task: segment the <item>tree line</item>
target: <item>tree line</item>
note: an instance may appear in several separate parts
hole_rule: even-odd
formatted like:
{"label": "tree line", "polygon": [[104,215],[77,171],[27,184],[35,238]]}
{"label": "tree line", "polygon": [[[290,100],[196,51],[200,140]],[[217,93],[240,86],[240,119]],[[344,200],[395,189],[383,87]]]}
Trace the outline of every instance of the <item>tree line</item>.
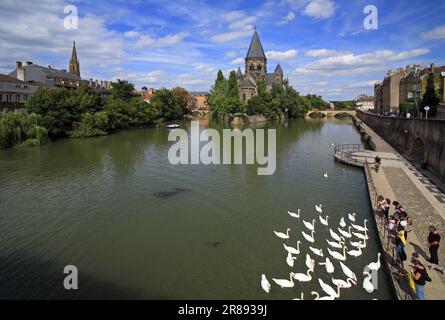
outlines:
{"label": "tree line", "polygon": [[232,115],[241,113],[249,115],[262,114],[271,119],[275,119],[286,115],[290,118],[302,117],[305,113],[311,109],[326,109],[329,105],[320,96],[314,95],[301,96],[285,79],[283,85],[273,83],[270,90],[266,90],[266,84],[264,80],[257,81],[256,95],[251,98],[245,103],[240,98],[240,93],[235,71],[231,71],[227,80],[219,69],[214,85],[211,90],[207,101],[213,115],[220,116]]}
{"label": "tree line", "polygon": [[[25,105],[25,110],[14,113],[8,113],[0,119],[0,148],[10,148],[15,146],[36,145],[46,144],[50,138],[70,137],[75,138],[90,137],[102,135],[121,129],[141,127],[183,117],[187,112],[189,93],[184,89],[179,87],[169,90],[164,88],[157,91],[148,104],[141,96],[133,93],[134,85],[126,81],[120,80],[114,83],[110,92],[110,96],[104,103],[99,93],[92,91],[86,84],[75,90],[71,90],[64,88],[43,89],[35,92]],[[24,144],[27,140],[31,141]]]}

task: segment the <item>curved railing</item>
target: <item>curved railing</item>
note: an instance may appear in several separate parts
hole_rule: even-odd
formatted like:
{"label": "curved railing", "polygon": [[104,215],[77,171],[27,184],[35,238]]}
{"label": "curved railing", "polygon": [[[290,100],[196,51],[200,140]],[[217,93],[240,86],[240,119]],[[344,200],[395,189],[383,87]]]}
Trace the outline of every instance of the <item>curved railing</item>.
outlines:
{"label": "curved railing", "polygon": [[342,144],[344,145],[339,145],[335,147],[334,152],[335,159],[342,162],[352,165],[363,167],[364,163],[367,162],[367,157],[357,155],[353,154],[353,152],[362,151],[366,150],[365,149],[362,144]]}

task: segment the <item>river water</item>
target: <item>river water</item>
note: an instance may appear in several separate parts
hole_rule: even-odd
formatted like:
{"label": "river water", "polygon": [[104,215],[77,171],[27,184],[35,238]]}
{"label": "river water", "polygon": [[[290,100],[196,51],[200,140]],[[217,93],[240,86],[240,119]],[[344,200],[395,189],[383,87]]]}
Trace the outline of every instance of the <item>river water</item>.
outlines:
{"label": "river water", "polygon": [[[277,129],[277,168],[274,175],[258,176],[256,165],[171,165],[166,157],[173,142],[168,142],[168,130],[164,128],[130,130],[103,137],[76,140],[64,139],[43,147],[0,151],[0,298],[45,298],[216,299],[290,299],[298,297],[302,291],[308,299],[313,289],[324,296],[318,282],[318,277],[333,286],[323,266],[316,266],[313,280],[306,283],[297,283],[293,289],[279,289],[270,278],[289,278],[289,271],[306,272],[305,255],[310,250],[300,231],[305,229],[300,220],[289,217],[286,211],[301,209],[302,216],[307,222],[317,217],[314,205],[322,203],[324,211],[330,218],[330,226],[336,231],[340,217],[356,211],[359,225],[366,218],[373,222],[363,171],[335,162],[331,144],[360,143],[360,137],[349,120],[299,120],[267,125]],[[358,286],[341,291],[341,299],[389,299],[393,297],[384,268],[380,268],[378,288],[372,295],[362,289],[362,272],[365,265],[377,259],[378,248],[373,223],[368,223],[370,240],[362,256],[348,257],[345,263],[359,276]],[[301,253],[292,269],[286,263],[282,241],[274,236],[273,230],[286,231],[287,226],[291,228],[289,245],[296,246],[296,240],[302,240]],[[79,289],[67,291],[63,287],[65,265],[75,265],[79,273]],[[329,230],[317,221],[314,247],[325,248]],[[261,289],[260,282],[263,272],[272,284],[272,290],[268,295]],[[334,278],[345,278],[336,260]],[[200,124],[222,130],[223,126],[204,121]],[[310,253],[317,262],[324,260]],[[190,129],[190,124],[184,121],[183,127]],[[322,177],[326,170],[329,176],[327,180]]]}

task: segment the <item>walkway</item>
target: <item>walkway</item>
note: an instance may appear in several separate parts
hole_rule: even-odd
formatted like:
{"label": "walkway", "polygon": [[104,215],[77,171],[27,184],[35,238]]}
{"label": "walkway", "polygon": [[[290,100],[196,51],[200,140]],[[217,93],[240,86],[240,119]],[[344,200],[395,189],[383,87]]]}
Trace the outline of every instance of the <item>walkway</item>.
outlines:
{"label": "walkway", "polygon": [[[374,209],[376,209],[375,201],[376,196],[382,195],[386,198],[399,201],[406,210],[413,222],[412,232],[408,233],[408,241],[405,249],[409,260],[413,252],[418,252],[422,258],[421,260],[424,265],[431,265],[425,260],[429,255],[426,240],[429,225],[434,224],[438,229],[443,239],[445,239],[445,194],[426,177],[420,170],[399,154],[377,134],[362,122],[361,126],[372,139],[376,147],[376,151],[360,150],[350,152],[340,160],[340,154],[335,154],[338,160],[354,165],[365,166],[370,194]],[[388,239],[388,235],[383,226],[382,220],[376,214],[376,219],[383,247],[386,252],[386,259],[389,263],[389,267],[399,299],[410,299],[410,291],[405,278],[399,279],[397,269],[392,265],[394,254],[392,245]],[[445,299],[445,275],[430,268],[428,272],[433,281],[425,285],[426,299]],[[382,167],[376,173],[373,167],[364,163],[373,163],[375,155],[379,155],[382,160]],[[445,258],[445,240],[443,240],[438,253],[443,265]],[[375,195],[371,190],[375,187]]]}

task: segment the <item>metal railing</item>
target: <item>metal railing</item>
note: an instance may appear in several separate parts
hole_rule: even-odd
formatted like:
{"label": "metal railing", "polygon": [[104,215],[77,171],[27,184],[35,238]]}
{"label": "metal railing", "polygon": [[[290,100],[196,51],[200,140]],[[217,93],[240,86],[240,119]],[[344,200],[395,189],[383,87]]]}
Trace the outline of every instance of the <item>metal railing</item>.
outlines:
{"label": "metal railing", "polygon": [[352,165],[361,166],[367,161],[367,157],[355,154],[354,152],[363,151],[366,149],[360,144],[343,144],[345,145],[340,145],[336,146],[334,150],[336,159],[342,162],[344,162]]}

